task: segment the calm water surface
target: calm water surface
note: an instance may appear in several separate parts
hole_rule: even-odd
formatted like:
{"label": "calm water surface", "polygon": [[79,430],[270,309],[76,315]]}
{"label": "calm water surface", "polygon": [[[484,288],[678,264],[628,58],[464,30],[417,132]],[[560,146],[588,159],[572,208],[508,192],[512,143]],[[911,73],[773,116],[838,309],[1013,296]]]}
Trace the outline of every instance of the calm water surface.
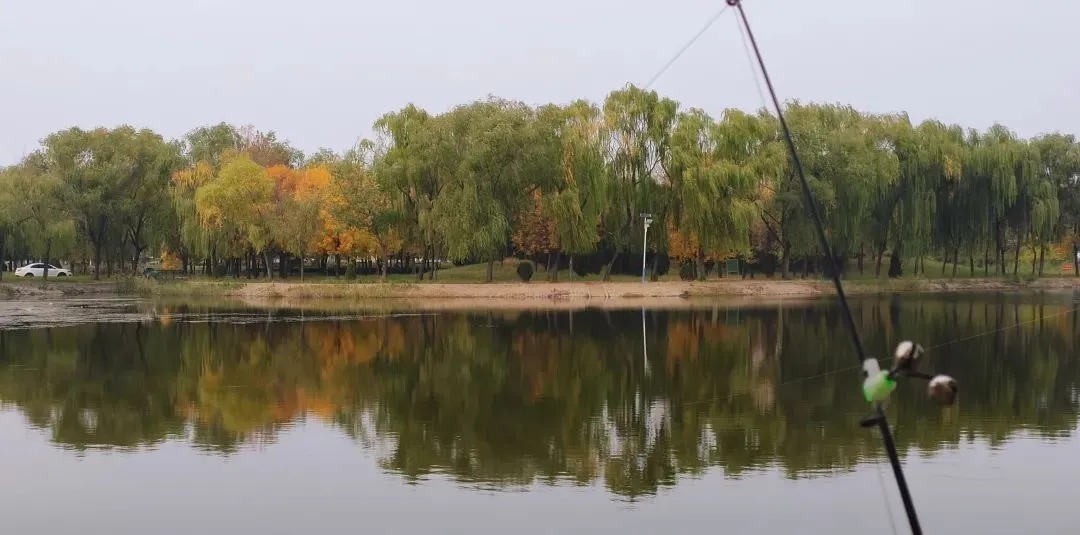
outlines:
{"label": "calm water surface", "polygon": [[[0,531],[13,534],[468,533],[891,533],[889,513],[906,533],[901,505],[876,432],[857,427],[868,408],[860,396],[858,368],[832,301],[742,305],[698,303],[683,310],[473,311],[467,312],[253,309],[221,304],[192,306],[111,302],[98,323],[0,330]],[[859,298],[855,311],[869,350],[883,356],[903,338],[921,341],[934,368],[959,378],[962,395],[956,407],[941,409],[923,398],[921,384],[902,385],[889,412],[926,533],[1075,533],[1075,511],[1080,499],[1080,445],[1075,438],[1078,412],[1078,322],[1073,294]]]}

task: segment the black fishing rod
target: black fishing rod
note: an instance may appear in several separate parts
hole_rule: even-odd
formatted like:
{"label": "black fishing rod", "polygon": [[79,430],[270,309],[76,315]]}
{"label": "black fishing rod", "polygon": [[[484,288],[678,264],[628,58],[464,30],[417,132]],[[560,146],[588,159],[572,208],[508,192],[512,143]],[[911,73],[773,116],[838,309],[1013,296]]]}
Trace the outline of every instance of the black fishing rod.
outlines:
{"label": "black fishing rod", "polygon": [[955,401],[957,389],[955,380],[945,375],[930,376],[914,370],[923,351],[922,347],[909,341],[901,342],[896,349],[893,367],[887,371],[881,370],[878,361],[867,356],[840,278],[840,271],[827,238],[822,220],[820,216],[779,101],[755,38],[740,0],[726,0],[727,5],[735,8],[745,30],[773,103],[794,169],[800,180],[806,207],[814,223],[820,247],[827,260],[841,310],[859,361],[864,371],[863,395],[873,406],[873,414],[859,421],[862,427],[877,427],[881,433],[885,449],[897,483],[911,530],[914,535],[921,535],[922,531],[910,492],[899,459],[895,444],[882,404],[896,387],[896,377],[912,377],[927,380],[929,397],[943,404],[951,404]]}

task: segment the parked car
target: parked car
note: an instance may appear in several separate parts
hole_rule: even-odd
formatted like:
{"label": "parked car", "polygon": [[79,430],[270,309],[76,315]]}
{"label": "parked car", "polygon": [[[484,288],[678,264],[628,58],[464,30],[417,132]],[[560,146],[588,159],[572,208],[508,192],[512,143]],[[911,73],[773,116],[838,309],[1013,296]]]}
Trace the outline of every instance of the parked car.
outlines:
{"label": "parked car", "polygon": [[[45,268],[46,264],[42,263],[35,263],[17,268],[14,273],[17,277],[40,277],[44,276]],[[50,276],[62,277],[71,276],[71,270],[56,267],[52,265],[48,265],[48,271]]]}

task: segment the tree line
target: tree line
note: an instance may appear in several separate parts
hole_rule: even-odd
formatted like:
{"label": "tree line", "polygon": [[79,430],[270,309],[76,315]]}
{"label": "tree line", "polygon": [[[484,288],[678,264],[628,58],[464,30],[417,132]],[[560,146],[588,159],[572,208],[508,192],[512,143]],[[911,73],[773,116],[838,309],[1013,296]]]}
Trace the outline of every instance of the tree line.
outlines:
{"label": "tree line", "polygon": [[[784,276],[821,271],[823,258],[774,114],[727,109],[718,118],[633,85],[611,92],[601,104],[584,101],[536,106],[490,96],[435,115],[412,104],[383,116],[374,124],[374,136],[339,154],[325,148],[307,156],[273,133],[224,123],[200,127],[175,140],[131,127],[62,130],[43,139],[40,148],[0,173],[0,259],[68,259],[95,275],[137,271],[144,255],[158,255],[181,271],[218,276],[283,277],[310,264],[340,274],[407,272],[435,280],[440,262],[487,263],[490,281],[493,263],[514,255],[544,266],[549,277],[639,272],[643,243],[653,278],[678,265],[682,278],[704,279],[720,260],[738,259],[741,272]],[[1080,226],[1080,146],[1072,134],[1052,133],[1025,140],[1000,124],[981,131],[931,120],[915,123],[905,113],[865,113],[846,105],[790,102],[784,111],[841,269],[894,276],[928,272],[927,258],[941,261],[941,274],[1018,274],[1022,257],[1031,273],[1043,274],[1047,258],[1075,258],[1073,241]],[[642,217],[648,213],[654,221],[646,236]]]}

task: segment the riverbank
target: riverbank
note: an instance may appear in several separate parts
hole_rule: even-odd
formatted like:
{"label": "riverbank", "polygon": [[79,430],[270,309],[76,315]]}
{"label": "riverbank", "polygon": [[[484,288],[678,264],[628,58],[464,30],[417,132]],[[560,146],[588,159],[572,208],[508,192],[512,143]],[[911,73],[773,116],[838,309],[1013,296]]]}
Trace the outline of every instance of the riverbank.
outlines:
{"label": "riverbank", "polygon": [[[185,297],[235,297],[249,299],[374,299],[378,298],[411,299],[554,300],[675,299],[694,297],[806,297],[834,295],[833,282],[817,280],[738,279],[697,282],[669,281],[642,283],[636,282],[538,282],[452,283],[423,282],[417,283],[387,282],[252,282],[221,280],[159,282],[126,279],[117,281],[89,282],[55,282],[43,287],[39,282],[14,281],[0,283],[0,298],[12,299],[131,295]],[[869,279],[845,281],[845,290],[850,294],[979,292],[1041,291],[1063,291],[1080,289],[1080,278],[1053,277],[1038,280],[1017,282],[1003,279]]]}
{"label": "riverbank", "polygon": [[[712,297],[772,298],[829,296],[836,292],[830,281],[810,280],[738,279],[697,282],[669,281],[643,283],[637,282],[550,282],[440,283],[251,282],[222,280],[184,281],[160,283],[140,279],[129,281],[101,282],[57,282],[44,287],[38,283],[21,281],[0,283],[0,299],[27,299],[129,295],[179,297],[222,297],[257,300],[280,299],[373,299],[530,301],[545,300],[552,301],[671,300]],[[1029,281],[1016,282],[998,278],[912,279],[889,280],[868,279],[845,281],[845,290],[851,294],[979,292],[1008,291],[1056,291],[1080,289],[1080,277],[1051,277]]]}

